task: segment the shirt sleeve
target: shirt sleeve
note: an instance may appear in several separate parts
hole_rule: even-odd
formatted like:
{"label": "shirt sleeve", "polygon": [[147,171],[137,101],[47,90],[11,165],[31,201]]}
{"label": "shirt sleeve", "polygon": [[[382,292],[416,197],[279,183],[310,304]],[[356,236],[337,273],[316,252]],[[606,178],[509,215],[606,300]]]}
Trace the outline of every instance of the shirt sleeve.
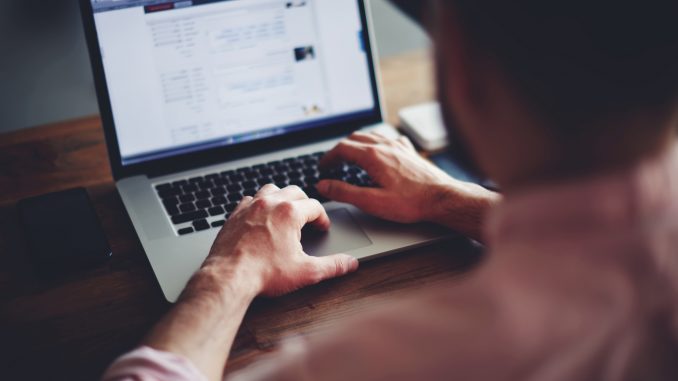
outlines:
{"label": "shirt sleeve", "polygon": [[107,370],[102,379],[104,381],[207,381],[207,378],[188,360],[180,356],[166,352],[158,351],[148,347],[142,347],[117,359]]}

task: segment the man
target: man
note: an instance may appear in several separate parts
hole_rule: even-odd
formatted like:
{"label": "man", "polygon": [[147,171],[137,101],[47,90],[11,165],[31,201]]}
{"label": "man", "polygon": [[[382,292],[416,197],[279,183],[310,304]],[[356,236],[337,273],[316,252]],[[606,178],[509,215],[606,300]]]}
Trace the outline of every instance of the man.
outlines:
{"label": "man", "polygon": [[[480,187],[451,179],[419,157],[407,139],[391,141],[374,134],[355,133],[323,158],[326,167],[345,160],[358,163],[374,177],[378,188],[361,189],[336,181],[323,181],[317,186],[322,195],[354,204],[380,217],[401,222],[434,221],[487,243],[488,259],[463,284],[429,291],[415,299],[342,326],[322,336],[289,343],[271,358],[230,377],[234,380],[582,380],[678,380],[678,153],[673,149],[678,103],[678,5],[674,0],[627,4],[617,1],[565,1],[440,0],[427,2],[401,1],[412,13],[425,17],[436,46],[440,97],[451,130],[470,152],[469,162],[496,181],[504,191],[503,198]],[[313,258],[305,255],[299,242],[301,228],[309,223],[326,230],[330,222],[319,202],[307,198],[299,189],[266,186],[253,198],[246,198],[218,237],[210,255],[172,311],[154,328],[140,349],[119,359],[108,371],[105,380],[220,379],[238,326],[250,303],[257,295],[276,296],[358,269],[358,262],[347,256]]]}

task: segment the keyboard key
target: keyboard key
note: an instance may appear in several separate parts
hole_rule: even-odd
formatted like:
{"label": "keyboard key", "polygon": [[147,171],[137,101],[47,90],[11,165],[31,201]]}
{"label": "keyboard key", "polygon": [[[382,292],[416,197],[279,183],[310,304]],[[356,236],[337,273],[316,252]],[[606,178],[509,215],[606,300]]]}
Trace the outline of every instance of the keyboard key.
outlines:
{"label": "keyboard key", "polygon": [[316,176],[307,176],[306,175],[305,180],[308,185],[314,185],[318,183],[319,182],[319,178]]}
{"label": "keyboard key", "polygon": [[264,176],[257,179],[257,183],[262,186],[269,184],[273,184],[274,182],[274,180],[269,176]]}
{"label": "keyboard key", "polygon": [[192,194],[186,194],[188,195],[183,195],[179,197],[179,201],[181,201],[181,203],[189,203],[195,201],[195,196]]}
{"label": "keyboard key", "polygon": [[218,174],[210,174],[206,176],[205,175],[205,179],[208,179],[213,181],[217,179],[219,179],[222,177]]}
{"label": "keyboard key", "polygon": [[181,189],[172,188],[166,190],[158,191],[158,194],[161,199],[165,199],[177,196],[182,194]]}
{"label": "keyboard key", "polygon": [[191,203],[180,204],[179,208],[182,213],[186,213],[196,211],[196,206],[195,204],[191,202]]}
{"label": "keyboard key", "polygon": [[353,175],[357,175],[362,173],[363,171],[362,169],[356,166],[349,166],[347,170],[348,173]]}
{"label": "keyboard key", "polygon": [[257,194],[257,190],[255,189],[247,189],[242,192],[242,194],[245,196],[249,196],[253,197]]}
{"label": "keyboard key", "polygon": [[237,208],[238,204],[234,203],[229,203],[231,204],[227,204],[225,207],[226,212],[231,213]]}
{"label": "keyboard key", "polygon": [[198,187],[196,185],[192,184],[189,184],[184,186],[183,185],[182,189],[184,193],[193,193],[198,191]]}
{"label": "keyboard key", "polygon": [[210,216],[217,216],[225,213],[224,209],[220,206],[216,206],[209,209],[208,212]]}
{"label": "keyboard key", "polygon": [[239,203],[242,199],[243,198],[243,194],[240,192],[237,192],[229,194],[227,198],[230,203],[235,203],[235,204]]}
{"label": "keyboard key", "polygon": [[194,232],[194,229],[192,227],[189,227],[181,229],[178,232],[178,234],[183,236],[184,235],[190,234]]}
{"label": "keyboard key", "polygon": [[202,231],[210,229],[210,225],[209,224],[206,220],[202,219],[201,220],[197,220],[193,222],[193,227],[194,227],[196,231]]}
{"label": "keyboard key", "polygon": [[188,184],[188,181],[184,180],[180,180],[172,183],[173,187],[177,188]]}
{"label": "keyboard key", "polygon": [[304,175],[300,172],[295,170],[294,171],[290,171],[287,175],[291,180],[295,179],[299,179]]}
{"label": "keyboard key", "polygon": [[349,184],[358,186],[362,183],[360,178],[358,176],[354,175],[349,175],[348,177],[344,178],[344,181]]}
{"label": "keyboard key", "polygon": [[229,184],[229,181],[225,178],[220,178],[222,177],[215,179],[214,178],[213,182],[215,185],[220,186],[225,186]]}
{"label": "keyboard key", "polygon": [[285,164],[281,164],[273,167],[273,170],[277,173],[285,173],[290,170],[289,166]]}
{"label": "keyboard key", "polygon": [[227,203],[229,203],[228,202],[225,196],[216,196],[211,199],[212,204],[215,205],[223,205]]}
{"label": "keyboard key", "polygon": [[335,180],[340,180],[342,179],[344,174],[342,170],[338,169],[334,168],[336,169],[325,170],[327,171],[322,171],[320,174],[320,179]]}
{"label": "keyboard key", "polygon": [[360,186],[369,187],[374,187],[375,185],[374,181],[372,179],[367,173],[365,173],[358,175],[358,176],[360,180]]}
{"label": "keyboard key", "polygon": [[256,189],[258,188],[258,184],[254,181],[248,180],[250,181],[246,181],[241,184],[244,189]]}
{"label": "keyboard key", "polygon": [[176,225],[185,223],[200,219],[208,218],[208,213],[202,209],[198,211],[189,213],[186,213],[172,217],[172,222]]}
{"label": "keyboard key", "polygon": [[238,173],[248,179],[249,179],[253,178],[257,176],[257,172],[253,169],[248,167],[244,168],[241,168],[237,170]]}
{"label": "keyboard key", "polygon": [[201,190],[206,190],[214,187],[214,185],[212,181],[210,180],[211,181],[206,181],[200,182],[196,184],[199,188]]}
{"label": "keyboard key", "polygon": [[174,196],[161,200],[166,207],[169,206],[176,206],[180,203],[178,198]]}
{"label": "keyboard key", "polygon": [[224,226],[226,221],[224,220],[218,220],[220,221],[216,221],[212,222],[211,226],[214,228],[220,227]]}
{"label": "keyboard key", "polygon": [[177,206],[166,206],[165,210],[169,216],[175,216],[181,214],[181,212]]}
{"label": "keyboard key", "polygon": [[191,183],[196,184],[204,181],[204,178],[202,176],[199,176],[191,178],[188,181]]}
{"label": "keyboard key", "polygon": [[199,209],[206,209],[212,207],[212,203],[207,199],[203,199],[205,200],[200,200],[195,203],[195,206]]}
{"label": "keyboard key", "polygon": [[201,200],[208,199],[212,196],[211,195],[208,191],[199,191],[201,192],[196,192],[195,195],[196,199]]}
{"label": "keyboard key", "polygon": [[228,192],[231,193],[239,192],[243,190],[243,187],[238,183],[234,184],[232,184],[227,187]]}
{"label": "keyboard key", "polygon": [[261,175],[266,176],[271,176],[274,174],[274,170],[272,168],[266,167],[267,168],[260,169],[259,172]]}
{"label": "keyboard key", "polygon": [[307,195],[310,198],[316,198],[320,195],[319,194],[317,190],[314,186],[309,186],[307,187],[302,189]]}
{"label": "keyboard key", "polygon": [[225,187],[215,187],[209,190],[213,196],[218,196],[227,194],[227,191]]}
{"label": "keyboard key", "polygon": [[229,182],[233,184],[241,182],[245,180],[244,176],[240,175],[242,174],[235,173],[228,176]]}
{"label": "keyboard key", "polygon": [[328,202],[329,200],[320,195],[316,188],[314,186],[310,186],[303,189],[309,198],[318,200],[319,202],[324,203]]}
{"label": "keyboard key", "polygon": [[297,186],[301,188],[303,188],[307,186],[307,185],[303,180],[299,179],[294,179],[296,180],[291,180],[289,183],[290,186]]}
{"label": "keyboard key", "polygon": [[320,161],[316,158],[312,158],[314,157],[306,159],[302,162],[308,167],[312,167],[314,168],[318,166],[319,162]]}

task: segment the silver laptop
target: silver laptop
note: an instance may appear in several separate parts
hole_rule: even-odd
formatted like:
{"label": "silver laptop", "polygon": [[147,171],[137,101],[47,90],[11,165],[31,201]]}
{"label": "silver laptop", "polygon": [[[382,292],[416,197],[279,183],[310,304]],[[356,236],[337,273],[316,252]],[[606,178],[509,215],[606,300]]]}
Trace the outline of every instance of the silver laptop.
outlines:
{"label": "silver laptop", "polygon": [[[321,173],[317,161],[343,137],[358,129],[377,129],[386,135],[397,136],[395,129],[383,123],[367,0],[80,0],[112,170],[120,194],[166,298],[174,303],[189,279],[205,259],[218,232],[242,197],[255,194],[260,187],[270,182],[282,187],[297,184],[312,197],[319,197],[314,186],[323,176],[339,179],[361,186],[371,186],[371,179],[362,169],[349,165]],[[432,225],[400,225],[375,219],[349,205],[321,200],[334,224],[328,233],[305,232],[303,242],[307,254],[320,256],[344,252],[364,260],[435,241],[451,233]]]}

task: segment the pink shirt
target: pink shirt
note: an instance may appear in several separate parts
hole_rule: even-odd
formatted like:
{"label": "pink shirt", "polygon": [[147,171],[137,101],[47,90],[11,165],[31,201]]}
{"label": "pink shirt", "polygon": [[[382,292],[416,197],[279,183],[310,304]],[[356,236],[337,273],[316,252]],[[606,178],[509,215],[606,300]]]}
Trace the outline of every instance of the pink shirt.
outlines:
{"label": "pink shirt", "polygon": [[[510,195],[490,213],[486,229],[490,252],[484,264],[463,282],[428,290],[416,298],[347,323],[326,335],[288,342],[275,354],[228,378],[232,381],[287,380],[536,380],[678,380],[678,155],[674,152],[626,171],[580,181],[545,186]],[[142,348],[119,359],[104,377],[104,381],[151,380],[205,380],[187,361],[170,354]]]}

